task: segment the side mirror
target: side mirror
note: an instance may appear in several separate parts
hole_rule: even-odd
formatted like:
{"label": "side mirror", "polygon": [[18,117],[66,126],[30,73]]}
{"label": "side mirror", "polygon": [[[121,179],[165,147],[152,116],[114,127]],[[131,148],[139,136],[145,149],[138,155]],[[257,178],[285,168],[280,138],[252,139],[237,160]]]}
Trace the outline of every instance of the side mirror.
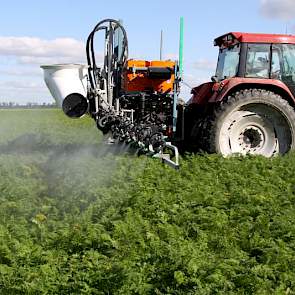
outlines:
{"label": "side mirror", "polygon": [[211,81],[216,83],[217,81],[218,83],[218,79],[217,76],[212,76],[211,79]]}

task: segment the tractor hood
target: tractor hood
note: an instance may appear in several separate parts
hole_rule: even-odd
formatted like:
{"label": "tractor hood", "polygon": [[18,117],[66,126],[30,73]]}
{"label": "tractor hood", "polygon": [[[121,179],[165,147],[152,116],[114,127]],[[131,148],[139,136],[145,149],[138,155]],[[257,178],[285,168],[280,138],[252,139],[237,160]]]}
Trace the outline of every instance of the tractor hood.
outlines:
{"label": "tractor hood", "polygon": [[188,100],[187,104],[202,104],[207,102],[212,95],[213,91],[213,85],[216,83],[212,82],[206,82],[208,83],[204,83],[192,89],[192,93],[193,95],[189,101]]}

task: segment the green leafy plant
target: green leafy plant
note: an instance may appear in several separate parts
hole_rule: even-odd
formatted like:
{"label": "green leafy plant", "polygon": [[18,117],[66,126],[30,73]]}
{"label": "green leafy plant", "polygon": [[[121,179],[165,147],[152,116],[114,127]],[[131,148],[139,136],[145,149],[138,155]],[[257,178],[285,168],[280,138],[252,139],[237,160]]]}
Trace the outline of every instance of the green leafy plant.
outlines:
{"label": "green leafy plant", "polygon": [[295,155],[291,153],[285,156],[268,159],[260,157],[236,157],[225,159],[216,155],[186,155],[181,162],[181,171],[175,171],[156,160],[128,155],[117,156],[105,148],[98,133],[90,120],[86,118],[76,121],[69,120],[56,110],[29,111],[1,111],[0,122],[1,135],[0,150],[0,294],[223,294],[295,294]]}

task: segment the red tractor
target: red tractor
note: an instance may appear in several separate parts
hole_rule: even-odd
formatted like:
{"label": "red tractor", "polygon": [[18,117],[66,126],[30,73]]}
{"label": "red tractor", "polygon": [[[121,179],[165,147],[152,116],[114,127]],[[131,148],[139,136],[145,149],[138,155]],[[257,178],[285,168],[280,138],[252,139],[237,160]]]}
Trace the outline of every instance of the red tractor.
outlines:
{"label": "red tractor", "polygon": [[[160,155],[169,163],[177,167],[178,146],[186,150],[202,150],[220,153],[225,156],[236,154],[257,154],[269,157],[276,154],[284,154],[295,147],[295,36],[240,33],[232,32],[215,39],[215,45],[219,47],[219,55],[216,72],[211,81],[192,89],[192,98],[185,104],[178,98],[181,80],[182,66],[181,57],[179,61],[145,61],[128,59],[128,42],[126,32],[120,22],[109,19],[98,23],[88,37],[86,49],[88,65],[63,65],[43,66],[45,74],[45,81],[53,96],[68,116],[76,118],[88,113],[96,122],[98,128],[106,134],[110,134],[109,142],[123,142],[134,145],[143,152]],[[96,62],[96,53],[94,47],[94,34],[99,31],[103,31],[105,36],[105,51],[104,64],[99,66]],[[168,148],[173,150],[176,157],[175,162],[165,157],[163,151]]]}
{"label": "red tractor", "polygon": [[257,34],[241,33],[232,32],[215,39],[214,45],[219,46],[219,55],[216,72],[212,78],[212,82],[205,83],[193,89],[193,96],[189,101],[184,116],[189,119],[185,126],[187,131],[186,137],[188,143],[194,143],[211,152],[217,152],[226,156],[234,153],[249,154],[260,154],[268,157],[277,154],[283,154],[294,148],[295,142],[295,36],[285,35]]}

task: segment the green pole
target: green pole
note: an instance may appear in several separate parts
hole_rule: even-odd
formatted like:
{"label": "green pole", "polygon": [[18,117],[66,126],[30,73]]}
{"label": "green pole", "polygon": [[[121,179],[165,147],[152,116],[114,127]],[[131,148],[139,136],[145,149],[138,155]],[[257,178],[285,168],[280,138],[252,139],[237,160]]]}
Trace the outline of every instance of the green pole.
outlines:
{"label": "green pole", "polygon": [[180,17],[180,31],[179,50],[179,58],[178,62],[179,70],[177,73],[177,67],[175,67],[175,75],[176,83],[174,83],[174,87],[173,106],[173,130],[174,134],[176,132],[177,116],[177,105],[179,90],[179,82],[182,78],[183,70],[183,40],[184,22],[184,18],[182,17]]}
{"label": "green pole", "polygon": [[180,17],[180,31],[179,48],[179,78],[182,79],[183,71],[183,51],[184,33],[184,18],[182,17]]}

